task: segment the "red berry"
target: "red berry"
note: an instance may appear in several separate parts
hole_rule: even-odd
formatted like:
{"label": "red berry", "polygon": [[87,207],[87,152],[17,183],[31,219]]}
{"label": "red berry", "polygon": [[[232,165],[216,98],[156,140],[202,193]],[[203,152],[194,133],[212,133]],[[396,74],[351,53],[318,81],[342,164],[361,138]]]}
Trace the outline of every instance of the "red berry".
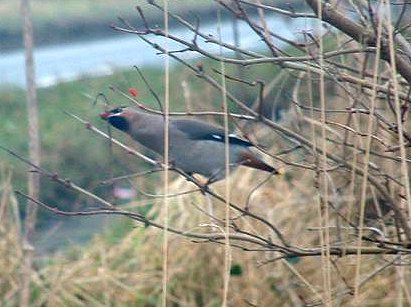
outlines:
{"label": "red berry", "polygon": [[132,87],[133,88],[129,88],[128,91],[128,93],[132,96],[137,97],[138,95],[138,91],[137,89]]}

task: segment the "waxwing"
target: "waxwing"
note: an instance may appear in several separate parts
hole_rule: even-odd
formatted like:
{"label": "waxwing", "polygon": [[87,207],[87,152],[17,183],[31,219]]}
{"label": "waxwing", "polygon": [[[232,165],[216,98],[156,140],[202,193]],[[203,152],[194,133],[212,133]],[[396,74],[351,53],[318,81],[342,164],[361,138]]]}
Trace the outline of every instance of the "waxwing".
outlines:
{"label": "waxwing", "polygon": [[[194,173],[200,174],[208,178],[209,183],[217,181],[225,177],[225,134],[224,129],[199,120],[170,116],[169,121],[169,161],[176,167],[190,175]],[[131,107],[119,107],[100,114],[101,118],[108,121],[111,125],[129,135],[140,144],[162,156],[164,155],[164,117],[160,115],[141,111]],[[229,134],[229,162],[231,168],[241,165],[250,167],[272,173],[277,174],[277,170],[264,162],[254,153],[250,150],[253,146],[250,142],[233,134]]]}

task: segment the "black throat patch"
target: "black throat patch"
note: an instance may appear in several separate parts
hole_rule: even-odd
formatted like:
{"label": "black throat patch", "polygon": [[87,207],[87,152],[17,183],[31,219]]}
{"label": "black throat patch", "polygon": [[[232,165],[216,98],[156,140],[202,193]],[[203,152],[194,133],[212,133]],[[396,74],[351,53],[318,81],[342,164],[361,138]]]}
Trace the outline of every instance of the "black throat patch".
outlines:
{"label": "black throat patch", "polygon": [[109,117],[108,120],[111,125],[120,130],[126,132],[129,130],[129,124],[127,120],[124,117],[120,116],[115,116],[115,115]]}

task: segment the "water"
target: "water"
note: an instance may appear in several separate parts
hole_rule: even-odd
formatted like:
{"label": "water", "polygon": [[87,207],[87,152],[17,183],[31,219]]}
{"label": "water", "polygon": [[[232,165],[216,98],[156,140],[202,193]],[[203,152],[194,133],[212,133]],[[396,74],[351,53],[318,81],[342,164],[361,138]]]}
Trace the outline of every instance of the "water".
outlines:
{"label": "water", "polygon": [[[116,69],[131,68],[134,64],[144,69],[144,66],[155,66],[160,67],[164,65],[163,57],[134,34],[118,34],[117,37],[101,40],[94,40],[55,46],[37,48],[34,53],[37,84],[42,87],[50,86],[62,81],[73,80],[85,75],[95,76],[109,74]],[[59,249],[63,246],[68,246],[73,242],[81,243],[87,242],[94,233],[118,221],[118,218],[98,216],[75,219],[53,217],[54,222],[45,229],[36,232],[35,242],[38,252],[42,254]],[[0,85],[8,84],[21,87],[25,87],[24,62],[24,50],[17,50],[13,52],[0,54]],[[288,39],[292,39],[305,27],[303,19],[286,23],[285,19],[268,18],[268,25],[272,30]],[[261,40],[245,23],[240,21],[238,27],[241,47],[248,50],[254,50],[263,48]],[[221,25],[222,38],[224,42],[234,44],[233,21],[226,21]],[[171,29],[172,34],[191,41],[194,35],[186,29]],[[218,37],[217,25],[213,24],[208,24],[200,27],[201,32]],[[219,46],[207,43],[202,40],[198,40],[198,44],[207,51],[215,54],[219,53]],[[179,53],[186,59],[199,56],[196,52]],[[164,45],[164,38],[158,37],[151,37],[157,44]],[[170,43],[169,48],[175,50],[183,48],[176,43]],[[279,45],[278,41],[274,42]]]}
{"label": "water", "polygon": [[[36,76],[38,86],[45,87],[64,81],[73,80],[85,75],[99,75],[110,74],[114,69],[129,68],[136,64],[140,67],[148,66],[160,66],[164,63],[162,57],[153,49],[135,35],[131,34],[119,34],[118,37],[101,40],[94,40],[55,46],[36,48],[34,52]],[[0,54],[0,85],[8,84],[21,87],[25,87],[24,64],[24,50],[19,50],[12,52]],[[301,19],[293,20],[287,20],[278,18],[267,18],[269,28],[288,39],[293,39],[305,26],[305,21]],[[238,25],[241,47],[247,49],[255,49],[263,46],[260,39],[244,22],[240,21]],[[221,24],[222,40],[229,43],[234,42],[232,21],[226,21]],[[217,24],[207,24],[199,27],[202,32],[218,37]],[[171,33],[179,37],[191,40],[194,36],[189,30],[181,29],[171,29]],[[218,46],[199,40],[199,45],[214,54],[219,52]],[[165,39],[160,37],[151,37],[155,42],[164,46]],[[176,50],[181,49],[181,45],[174,43],[169,43],[169,48]],[[199,55],[193,52],[188,52],[183,55],[185,59]]]}

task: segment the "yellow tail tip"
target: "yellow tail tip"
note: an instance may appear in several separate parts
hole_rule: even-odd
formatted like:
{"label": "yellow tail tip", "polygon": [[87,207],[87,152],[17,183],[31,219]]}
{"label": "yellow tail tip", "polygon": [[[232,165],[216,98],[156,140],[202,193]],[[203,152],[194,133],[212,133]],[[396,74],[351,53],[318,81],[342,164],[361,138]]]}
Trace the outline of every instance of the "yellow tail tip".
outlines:
{"label": "yellow tail tip", "polygon": [[285,173],[285,169],[282,167],[277,169],[277,174],[280,175],[284,175]]}

